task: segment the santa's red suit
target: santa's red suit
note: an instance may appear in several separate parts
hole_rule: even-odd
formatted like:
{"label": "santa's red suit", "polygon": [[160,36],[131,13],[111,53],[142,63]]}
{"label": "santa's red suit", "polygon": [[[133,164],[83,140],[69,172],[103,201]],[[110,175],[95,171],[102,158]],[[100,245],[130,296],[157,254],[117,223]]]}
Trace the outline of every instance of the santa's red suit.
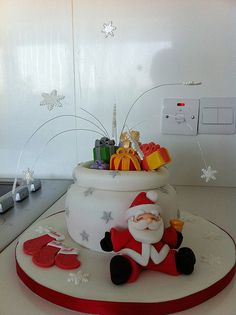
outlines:
{"label": "santa's red suit", "polygon": [[173,248],[176,247],[178,238],[176,230],[171,227],[169,227],[164,230],[163,238],[158,242],[154,244],[143,243],[136,240],[134,238],[128,230],[120,231],[113,228],[111,230],[111,239],[114,251],[119,253],[127,258],[131,264],[132,272],[129,278],[128,282],[132,282],[136,280],[139,274],[142,270],[146,269],[163,272],[172,275],[180,275],[176,268],[176,262],[175,258],[176,252]]}

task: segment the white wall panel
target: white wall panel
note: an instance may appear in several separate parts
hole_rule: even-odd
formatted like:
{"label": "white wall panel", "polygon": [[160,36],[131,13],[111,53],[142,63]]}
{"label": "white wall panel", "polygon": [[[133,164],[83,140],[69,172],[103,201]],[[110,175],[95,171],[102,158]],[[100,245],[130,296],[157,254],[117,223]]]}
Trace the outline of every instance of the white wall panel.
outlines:
{"label": "white wall panel", "polygon": [[[52,0],[44,1],[13,0],[0,2],[0,27],[1,31],[0,42],[0,63],[1,67],[0,84],[0,177],[15,177],[17,158],[22,146],[30,135],[44,122],[58,115],[69,114],[74,114],[73,65],[73,55],[71,14],[72,10],[70,1],[61,1]],[[71,133],[54,140],[45,150],[35,167],[35,176],[43,177],[70,176],[76,162],[75,149],[75,137]],[[19,168],[19,175],[26,169],[32,166],[50,137],[63,130],[74,127],[74,119],[59,119],[58,122],[47,124],[36,134],[25,148]],[[55,89],[60,94],[64,95],[65,99],[61,101],[63,107],[54,107],[51,111],[46,106],[40,106],[40,102],[44,99],[41,95],[43,92],[50,93]]]}
{"label": "white wall panel", "polygon": [[[170,166],[172,176],[171,181],[176,184],[187,184],[204,185],[205,183],[201,178],[201,169],[205,167],[200,152],[197,141],[200,142],[206,162],[218,171],[217,181],[208,183],[212,185],[236,185],[236,136],[203,135],[193,136],[165,136],[160,133],[160,122],[162,99],[166,97],[190,97],[199,98],[205,96],[235,96],[236,77],[235,73],[236,65],[236,1],[212,0],[208,1],[180,0],[175,1],[167,0],[128,1],[104,0],[87,1],[75,0],[74,5],[75,34],[76,78],[77,107],[84,107],[102,120],[106,127],[111,131],[111,119],[113,103],[117,103],[118,121],[118,127],[121,128],[125,115],[135,98],[144,91],[160,83],[177,82],[192,80],[203,81],[202,87],[165,87],[152,91],[141,98],[132,111],[127,123],[131,127],[136,124],[142,122],[137,128],[141,131],[143,142],[154,140],[169,148],[173,161]],[[110,36],[106,38],[102,32],[103,24],[111,21],[117,28],[114,32],[114,37]],[[82,150],[79,154],[80,160],[89,159],[91,155],[91,150]],[[80,139],[80,147],[88,148],[87,139]],[[89,140],[89,146],[94,143],[94,135],[90,135]]]}

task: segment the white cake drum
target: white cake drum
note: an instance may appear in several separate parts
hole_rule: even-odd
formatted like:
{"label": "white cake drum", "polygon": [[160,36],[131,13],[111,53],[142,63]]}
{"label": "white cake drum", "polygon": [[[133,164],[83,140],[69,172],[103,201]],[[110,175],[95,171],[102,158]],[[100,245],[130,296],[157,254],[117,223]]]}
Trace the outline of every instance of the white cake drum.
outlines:
{"label": "white cake drum", "polygon": [[158,204],[162,208],[164,220],[166,224],[177,215],[177,200],[175,190],[168,184],[169,178],[169,173],[167,168],[163,167],[156,171],[144,172],[146,171],[121,171],[99,170],[90,169],[89,166],[92,162],[88,162],[77,166],[74,172],[75,182],[68,190],[66,201],[66,218],[68,231],[73,240],[82,245],[92,250],[101,251],[100,245],[100,241],[104,236],[105,232],[110,230],[112,227],[123,228],[127,228],[127,222],[125,218],[126,211],[130,206],[135,197],[142,191],[155,190],[158,194]]}
{"label": "white cake drum", "polygon": [[[170,276],[162,273],[148,270],[143,271],[137,281],[117,287],[111,282],[109,268],[110,261],[113,253],[108,254],[95,252],[76,244],[70,237],[67,232],[64,213],[55,214],[37,222],[21,235],[16,250],[16,263],[18,275],[25,285],[38,295],[50,302],[77,311],[91,314],[110,315],[162,315],[182,311],[199,304],[214,296],[228,284],[234,276],[236,267],[235,258],[235,244],[229,235],[219,227],[200,217],[181,211],[180,216],[185,222],[183,232],[184,239],[182,246],[187,246],[192,248],[196,255],[196,263],[194,271],[191,275]],[[78,258],[81,263],[79,268],[68,270],[61,269],[54,265],[49,268],[43,268],[33,264],[32,256],[24,254],[23,243],[28,240],[40,236],[40,231],[45,230],[50,226],[54,228],[58,233],[66,235],[63,244],[77,249],[79,254]],[[55,314],[58,312],[55,307]]]}

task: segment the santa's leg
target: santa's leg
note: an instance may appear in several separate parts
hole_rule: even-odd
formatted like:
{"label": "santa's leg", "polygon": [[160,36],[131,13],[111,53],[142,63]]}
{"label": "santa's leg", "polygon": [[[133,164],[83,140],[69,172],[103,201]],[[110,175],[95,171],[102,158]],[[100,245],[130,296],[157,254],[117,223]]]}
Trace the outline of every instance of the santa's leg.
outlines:
{"label": "santa's leg", "polygon": [[147,267],[147,269],[158,271],[175,276],[181,274],[185,274],[187,275],[192,273],[194,269],[194,267],[196,260],[195,256],[193,252],[190,248],[180,248],[178,252],[174,250],[170,250],[167,256],[164,261],[159,264],[155,265],[152,261]]}
{"label": "santa's leg", "polygon": [[147,269],[161,272],[175,276],[179,275],[180,274],[177,269],[176,264],[176,251],[174,250],[170,250],[167,256],[162,262],[158,264],[154,264],[152,261],[148,264]]}
{"label": "santa's leg", "polygon": [[135,262],[130,258],[127,256],[115,255],[111,260],[110,265],[110,269],[111,279],[114,284],[118,285],[126,283],[135,281],[138,277],[138,276],[141,271],[141,267]]}

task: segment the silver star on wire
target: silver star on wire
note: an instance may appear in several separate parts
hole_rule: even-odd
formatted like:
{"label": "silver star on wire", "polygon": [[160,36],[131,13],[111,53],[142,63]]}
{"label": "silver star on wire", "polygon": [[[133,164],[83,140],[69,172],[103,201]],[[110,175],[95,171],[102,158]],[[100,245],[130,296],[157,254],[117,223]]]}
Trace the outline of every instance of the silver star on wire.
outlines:
{"label": "silver star on wire", "polygon": [[80,234],[82,238],[82,241],[89,241],[89,234],[85,232],[87,231],[83,230],[82,234],[81,232]]}
{"label": "silver star on wire", "polygon": [[113,219],[111,215],[111,210],[110,212],[104,211],[103,214],[104,215],[100,218],[106,222],[106,225],[109,221],[113,220]]}
{"label": "silver star on wire", "polygon": [[59,102],[65,98],[65,96],[57,94],[57,90],[54,90],[50,93],[43,93],[41,94],[44,99],[44,100],[40,102],[40,105],[43,106],[47,106],[48,110],[50,111],[55,107],[61,107],[63,106],[61,102]]}
{"label": "silver star on wire", "polygon": [[29,169],[29,168],[25,171],[23,171],[24,176],[23,177],[24,180],[26,181],[27,185],[34,181],[34,171]]}
{"label": "silver star on wire", "polygon": [[205,178],[206,182],[209,182],[211,179],[214,180],[217,178],[214,176],[217,172],[216,170],[212,170],[211,166],[207,166],[209,167],[206,169],[202,169],[203,175],[201,175],[201,178]]}
{"label": "silver star on wire", "polygon": [[114,37],[114,33],[113,33],[116,29],[116,27],[112,25],[113,22],[111,21],[107,24],[104,23],[103,26],[103,28],[101,32],[103,32],[105,34],[105,38],[107,38],[110,34],[110,36]]}

